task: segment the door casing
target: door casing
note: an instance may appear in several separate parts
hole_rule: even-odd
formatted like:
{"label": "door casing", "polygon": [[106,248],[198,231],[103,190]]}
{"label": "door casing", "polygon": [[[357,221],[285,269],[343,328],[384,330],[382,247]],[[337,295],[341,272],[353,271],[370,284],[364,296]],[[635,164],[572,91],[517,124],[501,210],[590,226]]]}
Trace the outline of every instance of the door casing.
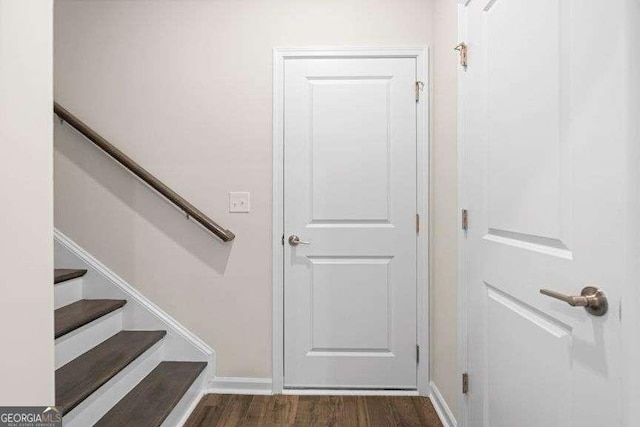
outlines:
{"label": "door casing", "polygon": [[[284,233],[284,138],[283,130],[284,116],[284,68],[286,59],[307,58],[415,58],[417,66],[416,71],[417,80],[424,83],[424,88],[420,95],[420,100],[417,104],[417,210],[420,217],[420,229],[417,245],[417,292],[419,297],[417,303],[417,343],[420,347],[420,359],[417,369],[417,391],[402,392],[402,394],[417,394],[425,396],[429,395],[429,279],[429,160],[429,117],[431,96],[427,47],[409,47],[391,48],[360,47],[314,48],[273,48],[273,205],[272,266],[273,270],[272,285],[273,316],[272,323],[273,354],[272,359],[272,394],[300,394],[300,390],[284,390],[284,262],[282,237]],[[386,391],[375,392],[326,389],[328,390],[314,390],[313,394],[391,394]]]}
{"label": "door casing", "polygon": [[[466,231],[459,227],[457,238],[457,298],[457,378],[461,380],[468,369],[467,320],[467,299],[466,292],[467,288],[466,277]],[[462,111],[464,88],[464,79],[465,67],[458,65],[457,70],[457,126],[456,130],[457,136],[458,202],[458,211],[461,215],[466,206],[466,189],[463,184],[464,141],[463,136],[464,124],[464,117]],[[469,420],[469,413],[468,402],[461,386],[457,394],[457,424],[462,427],[468,426]],[[466,6],[470,0],[457,0],[458,41],[467,41],[466,13]]]}

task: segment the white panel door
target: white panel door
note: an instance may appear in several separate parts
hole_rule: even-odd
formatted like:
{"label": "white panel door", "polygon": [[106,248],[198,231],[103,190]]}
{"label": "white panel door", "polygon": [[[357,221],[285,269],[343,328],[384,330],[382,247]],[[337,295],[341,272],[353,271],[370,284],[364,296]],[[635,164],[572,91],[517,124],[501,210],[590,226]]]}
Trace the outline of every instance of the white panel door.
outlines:
{"label": "white panel door", "polygon": [[[621,392],[620,309],[625,234],[619,225],[624,199],[624,144],[619,113],[625,109],[619,78],[624,50],[616,51],[621,3],[586,0],[471,0],[461,9],[466,23],[469,67],[461,73],[462,100],[461,104],[464,207],[469,210],[469,228],[463,244],[468,313],[469,426],[498,427],[588,427],[620,425]],[[585,286],[601,287],[609,301],[609,313],[600,317],[539,292],[546,288],[570,296],[580,295]]]}
{"label": "white panel door", "polygon": [[[416,58],[302,58],[286,60],[284,75],[284,227],[285,234],[284,271],[284,307],[285,387],[416,389],[416,139]],[[288,243],[289,236],[298,236],[302,244]]]}

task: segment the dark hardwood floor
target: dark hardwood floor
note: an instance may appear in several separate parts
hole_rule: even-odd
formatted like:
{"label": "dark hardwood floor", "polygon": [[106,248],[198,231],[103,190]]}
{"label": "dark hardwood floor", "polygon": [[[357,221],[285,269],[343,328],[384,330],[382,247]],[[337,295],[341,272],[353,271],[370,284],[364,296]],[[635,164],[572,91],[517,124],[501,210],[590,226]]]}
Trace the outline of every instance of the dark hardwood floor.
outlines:
{"label": "dark hardwood floor", "polygon": [[317,426],[360,426],[365,427],[402,426],[443,427],[429,399],[422,397],[344,396],[271,396],[225,395],[212,394],[204,396],[192,414],[185,427],[244,426],[294,426],[298,427]]}

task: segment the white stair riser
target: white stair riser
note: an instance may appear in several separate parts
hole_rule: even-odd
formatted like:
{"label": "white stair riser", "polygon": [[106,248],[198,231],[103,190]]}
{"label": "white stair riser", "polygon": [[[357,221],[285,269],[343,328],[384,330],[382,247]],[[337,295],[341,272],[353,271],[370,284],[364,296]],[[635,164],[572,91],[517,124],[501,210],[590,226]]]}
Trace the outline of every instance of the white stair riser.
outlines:
{"label": "white stair riser", "polygon": [[65,306],[82,299],[83,289],[83,279],[81,278],[74,279],[59,283],[54,285],[54,308],[57,309]]}
{"label": "white stair riser", "polygon": [[134,361],[122,371],[86,399],[70,412],[63,417],[63,425],[66,427],[83,427],[92,426],[153,370],[163,359],[163,348],[164,340],[161,340]]}
{"label": "white stair riser", "polygon": [[197,378],[166,419],[161,425],[161,427],[182,427],[193,411],[203,395],[202,391],[204,387],[205,379],[207,377],[206,368]]}
{"label": "white stair riser", "polygon": [[55,340],[55,365],[56,369],[62,366],[101,343],[122,330],[123,320],[123,309],[120,308],[78,329]]}

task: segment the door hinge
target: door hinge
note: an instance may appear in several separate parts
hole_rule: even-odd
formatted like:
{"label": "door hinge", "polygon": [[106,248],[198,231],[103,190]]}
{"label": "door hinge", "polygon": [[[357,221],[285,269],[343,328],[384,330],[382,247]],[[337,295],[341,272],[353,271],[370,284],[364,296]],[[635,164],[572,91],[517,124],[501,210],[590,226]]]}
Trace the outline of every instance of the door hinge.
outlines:
{"label": "door hinge", "polygon": [[424,89],[424,82],[420,81],[417,81],[415,84],[415,99],[417,104],[420,100],[420,94]]}
{"label": "door hinge", "polygon": [[416,345],[416,360],[418,364],[420,360],[420,349],[419,345]]}
{"label": "door hinge", "polygon": [[461,226],[462,230],[466,231],[468,230],[469,222],[468,215],[468,210],[464,209],[461,212]]}
{"label": "door hinge", "polygon": [[466,44],[467,43],[461,42],[453,49],[459,52],[460,58],[460,65],[466,69],[468,64],[468,59],[467,52],[468,48]]}
{"label": "door hinge", "polygon": [[467,374],[466,372],[462,374],[462,391],[464,395],[468,394],[469,388],[469,379],[468,372]]}
{"label": "door hinge", "polygon": [[420,218],[419,214],[416,214],[416,233],[419,234],[420,230]]}

